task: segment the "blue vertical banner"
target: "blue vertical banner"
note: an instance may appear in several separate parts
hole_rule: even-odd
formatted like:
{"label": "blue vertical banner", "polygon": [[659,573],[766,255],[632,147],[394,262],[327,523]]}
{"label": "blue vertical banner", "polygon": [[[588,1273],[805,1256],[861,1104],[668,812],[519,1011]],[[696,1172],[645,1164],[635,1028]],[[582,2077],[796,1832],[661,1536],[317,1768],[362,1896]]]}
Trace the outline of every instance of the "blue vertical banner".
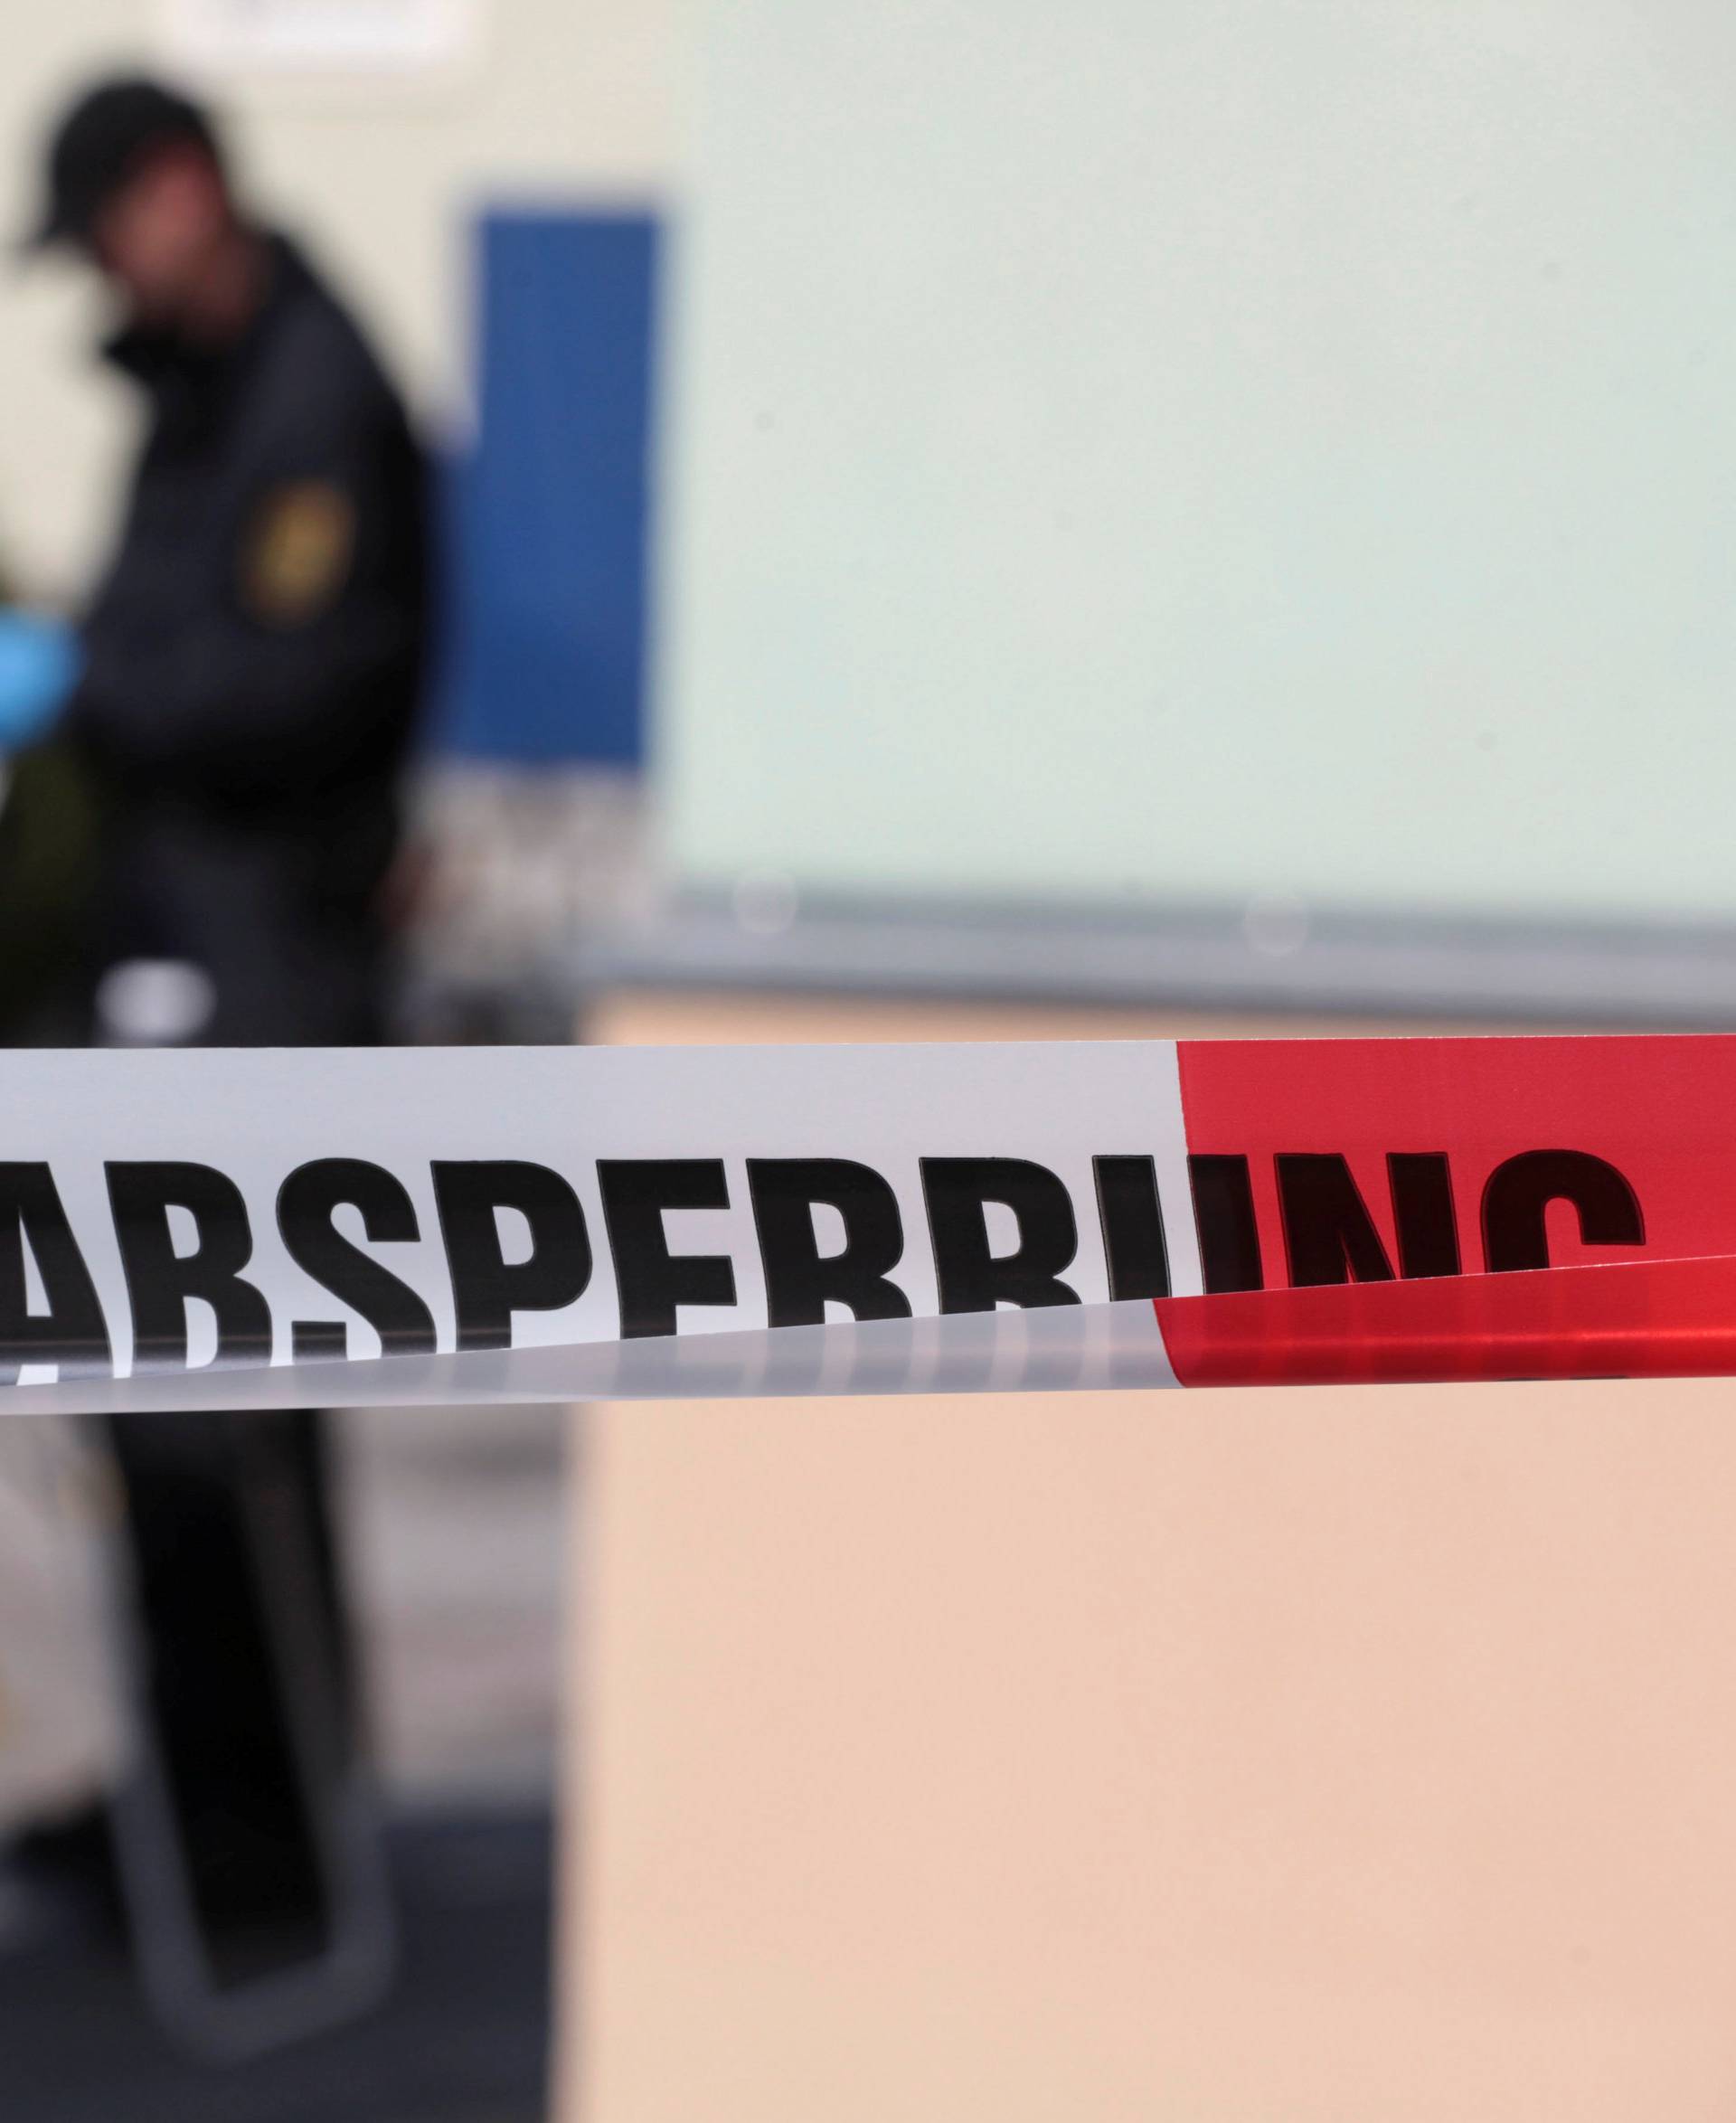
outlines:
{"label": "blue vertical banner", "polygon": [[474,448],[451,469],[448,641],[439,734],[447,750],[507,761],[638,766],[644,755],[650,456],[657,221],[651,213],[540,210],[489,211],[477,223],[477,426]]}

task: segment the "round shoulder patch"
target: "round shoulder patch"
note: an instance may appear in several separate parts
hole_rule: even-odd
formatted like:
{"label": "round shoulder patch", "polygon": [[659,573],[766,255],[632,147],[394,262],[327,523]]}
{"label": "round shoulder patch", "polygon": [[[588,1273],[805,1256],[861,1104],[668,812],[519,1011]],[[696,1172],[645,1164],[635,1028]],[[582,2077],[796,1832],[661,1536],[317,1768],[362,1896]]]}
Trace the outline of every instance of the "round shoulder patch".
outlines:
{"label": "round shoulder patch", "polygon": [[245,608],[259,621],[277,627],[306,625],[326,610],[343,590],[353,561],[355,535],[354,508],[348,496],[336,486],[316,479],[285,483],[269,492],[255,514],[243,555],[241,587]]}

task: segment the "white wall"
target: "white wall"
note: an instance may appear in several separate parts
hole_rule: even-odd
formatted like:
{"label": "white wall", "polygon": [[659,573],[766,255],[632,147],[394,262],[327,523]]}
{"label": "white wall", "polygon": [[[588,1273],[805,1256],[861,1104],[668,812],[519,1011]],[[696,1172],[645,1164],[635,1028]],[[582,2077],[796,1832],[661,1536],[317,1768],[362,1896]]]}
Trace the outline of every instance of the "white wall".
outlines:
{"label": "white wall", "polygon": [[[263,203],[311,238],[338,272],[425,406],[448,418],[462,410],[468,332],[463,221],[472,203],[502,197],[657,200],[667,195],[675,159],[680,0],[481,0],[481,37],[476,61],[445,74],[395,80],[263,77],[214,86],[235,114],[235,140]],[[85,353],[94,328],[88,302],[70,270],[45,265],[0,278],[0,570],[35,594],[73,593],[106,536],[115,453],[127,433],[125,393],[93,373]],[[0,80],[0,232],[24,225],[33,210],[36,147],[42,123],[71,82],[119,62],[159,63],[151,0],[10,0]]]}
{"label": "white wall", "polygon": [[1736,16],[1706,0],[740,0],[708,7],[694,211],[679,278],[665,747],[676,863],[702,881],[779,868],[804,886],[1218,901],[1268,894],[1363,904],[1736,918]]}

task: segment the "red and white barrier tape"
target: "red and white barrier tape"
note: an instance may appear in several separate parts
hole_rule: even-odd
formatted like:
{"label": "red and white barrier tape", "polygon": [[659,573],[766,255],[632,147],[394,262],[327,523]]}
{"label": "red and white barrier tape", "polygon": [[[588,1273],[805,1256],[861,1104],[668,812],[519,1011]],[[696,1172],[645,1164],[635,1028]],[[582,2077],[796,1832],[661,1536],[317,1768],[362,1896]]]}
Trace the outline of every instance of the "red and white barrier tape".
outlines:
{"label": "red and white barrier tape", "polygon": [[438,1401],[1736,1373],[1736,1039],[1712,1036],[987,1044],[945,1046],[4,1053],[0,1080],[0,1408],[21,1411]]}

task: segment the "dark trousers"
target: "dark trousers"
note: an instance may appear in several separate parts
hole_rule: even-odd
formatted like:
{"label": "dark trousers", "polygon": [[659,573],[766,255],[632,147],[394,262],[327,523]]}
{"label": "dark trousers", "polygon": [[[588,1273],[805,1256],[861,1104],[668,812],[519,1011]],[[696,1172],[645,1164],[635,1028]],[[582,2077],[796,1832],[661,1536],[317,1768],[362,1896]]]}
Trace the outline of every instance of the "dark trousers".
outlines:
{"label": "dark trousers", "polygon": [[357,1733],[354,1675],[330,1514],[322,1418],[310,1412],[118,1417],[109,1427],[126,1502],[144,1712],[195,1920],[235,1980],[249,1973],[233,1959],[254,1937],[273,1960],[317,1954],[326,1943],[321,1795],[338,1788],[353,1763]]}

